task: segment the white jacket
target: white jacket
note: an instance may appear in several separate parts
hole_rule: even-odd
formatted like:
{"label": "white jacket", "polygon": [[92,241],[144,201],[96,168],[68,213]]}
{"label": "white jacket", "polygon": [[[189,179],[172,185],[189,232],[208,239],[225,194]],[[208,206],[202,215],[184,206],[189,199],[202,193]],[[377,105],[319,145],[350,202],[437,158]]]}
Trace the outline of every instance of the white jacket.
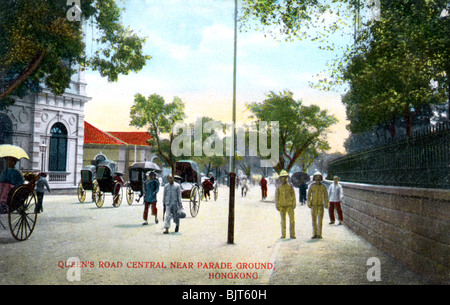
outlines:
{"label": "white jacket", "polygon": [[332,202],[342,202],[344,198],[344,192],[342,186],[338,183],[337,185],[333,182],[328,189],[329,201]]}

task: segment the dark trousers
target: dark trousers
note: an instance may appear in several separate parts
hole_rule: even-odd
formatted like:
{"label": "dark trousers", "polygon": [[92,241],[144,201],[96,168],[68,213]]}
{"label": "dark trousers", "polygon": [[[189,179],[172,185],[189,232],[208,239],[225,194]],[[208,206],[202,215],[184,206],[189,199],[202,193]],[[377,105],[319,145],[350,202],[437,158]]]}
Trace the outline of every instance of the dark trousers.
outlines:
{"label": "dark trousers", "polygon": [[299,201],[303,204],[306,200],[306,193],[304,193],[300,192],[299,195]]}
{"label": "dark trousers", "polygon": [[330,221],[333,222],[335,221],[334,208],[336,207],[338,214],[339,221],[343,221],[343,216],[341,208],[341,206],[340,202],[330,202],[329,211]]}
{"label": "dark trousers", "polygon": [[37,200],[37,204],[36,211],[37,213],[42,212],[43,212],[43,201],[44,193],[38,192],[36,192]]}

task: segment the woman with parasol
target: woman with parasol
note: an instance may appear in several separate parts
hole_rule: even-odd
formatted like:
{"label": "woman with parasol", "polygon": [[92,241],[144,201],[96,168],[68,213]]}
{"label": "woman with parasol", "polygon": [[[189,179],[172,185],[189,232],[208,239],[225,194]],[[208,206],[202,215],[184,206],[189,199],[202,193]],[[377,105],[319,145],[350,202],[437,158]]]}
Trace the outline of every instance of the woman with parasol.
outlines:
{"label": "woman with parasol", "polygon": [[[2,172],[0,176],[0,203],[6,203],[8,195],[12,188],[13,188],[24,183],[24,179],[21,173],[15,168],[16,164],[20,158],[24,158],[29,159],[29,158],[25,151],[21,148],[17,146],[6,144],[0,146],[0,158],[4,158],[6,164],[6,168]],[[3,212],[4,206],[0,204],[0,208]]]}

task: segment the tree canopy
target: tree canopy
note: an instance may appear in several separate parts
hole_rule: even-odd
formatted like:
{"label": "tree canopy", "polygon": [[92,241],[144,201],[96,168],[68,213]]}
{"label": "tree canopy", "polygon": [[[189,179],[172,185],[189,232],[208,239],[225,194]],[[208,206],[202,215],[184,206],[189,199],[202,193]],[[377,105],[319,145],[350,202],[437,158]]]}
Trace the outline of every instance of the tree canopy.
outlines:
{"label": "tree canopy", "polygon": [[253,113],[252,117],[257,119],[258,122],[264,121],[265,122],[277,121],[279,125],[279,157],[278,162],[274,167],[278,174],[283,169],[289,171],[300,157],[308,151],[315,151],[315,147],[325,147],[325,141],[324,139],[329,127],[337,122],[336,116],[328,114],[328,110],[321,110],[319,106],[315,105],[305,106],[301,100],[296,101],[293,97],[293,93],[289,91],[284,91],[279,93],[271,92],[266,95],[266,99],[260,103],[255,102],[247,105],[248,109]]}
{"label": "tree canopy", "polygon": [[[134,103],[131,108],[130,113],[131,120],[130,125],[140,128],[147,128],[152,138],[152,145],[157,148],[158,154],[172,169],[172,174],[174,174],[176,161],[177,159],[171,149],[172,143],[176,135],[173,132],[173,127],[176,122],[183,120],[186,116],[184,111],[185,105],[179,97],[174,97],[172,103],[166,103],[163,97],[156,94],[152,94],[147,98],[138,93],[135,96]],[[168,135],[168,140],[163,138],[163,135]]]}
{"label": "tree canopy", "polygon": [[448,20],[440,20],[439,15],[445,5],[442,1],[431,1],[414,1],[396,2],[383,6],[382,14],[380,20],[372,23],[359,33],[359,37],[351,51],[347,56],[348,62],[342,70],[342,79],[350,84],[350,89],[343,102],[347,107],[348,118],[351,122],[350,130],[354,132],[361,132],[389,121],[393,126],[398,119],[402,119],[405,123],[407,136],[409,135],[415,118],[421,109],[431,104],[440,104],[445,103],[449,85],[448,76],[450,59],[449,48],[450,50],[449,25]]}
{"label": "tree canopy", "polygon": [[[390,130],[401,119],[406,127],[406,134],[410,134],[412,126],[418,114],[424,107],[443,104],[450,99],[450,17],[442,18],[441,13],[444,9],[450,10],[448,0],[363,1],[359,0],[243,0],[243,28],[255,28],[275,37],[282,37],[287,40],[302,39],[320,40],[322,48],[335,49],[329,39],[332,34],[350,27],[354,28],[355,43],[348,46],[343,55],[331,63],[323,78],[314,87],[327,90],[349,86],[343,101],[347,108],[347,114],[350,121],[349,129],[353,132],[362,132],[381,125],[391,125]],[[363,13],[368,13],[376,1],[381,5],[380,15],[377,19],[363,18]]]}
{"label": "tree canopy", "polygon": [[[117,5],[115,0],[91,0],[73,1],[72,5],[68,5],[66,0],[1,0],[0,5],[0,105],[6,105],[14,103],[12,95],[23,96],[30,91],[39,91],[42,84],[50,89],[57,95],[61,95],[70,84],[71,76],[77,71],[73,68],[79,65],[83,68],[89,68],[99,72],[101,76],[107,77],[109,81],[117,81],[119,74],[127,74],[131,71],[139,72],[151,57],[143,54],[143,45],[146,38],[140,38],[130,29],[123,26],[120,20],[121,10]],[[99,36],[95,37],[96,49],[93,55],[88,57],[85,51],[86,45],[84,41],[83,24],[89,21],[98,29]],[[70,19],[68,13],[78,1],[80,5],[80,21]]]}

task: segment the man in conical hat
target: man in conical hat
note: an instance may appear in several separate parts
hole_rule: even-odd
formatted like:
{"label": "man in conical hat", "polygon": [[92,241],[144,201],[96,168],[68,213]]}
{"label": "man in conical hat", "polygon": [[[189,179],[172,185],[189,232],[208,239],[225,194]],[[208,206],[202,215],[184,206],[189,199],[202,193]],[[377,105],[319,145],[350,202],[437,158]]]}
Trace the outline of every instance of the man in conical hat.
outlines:
{"label": "man in conical hat", "polygon": [[323,178],[322,173],[318,172],[314,174],[313,179],[314,183],[310,187],[308,191],[308,196],[307,198],[308,206],[311,210],[313,230],[313,239],[318,238],[322,238],[322,221],[324,213],[324,208],[328,208],[329,201],[328,200],[328,192],[326,188],[322,183]]}
{"label": "man in conical hat", "polygon": [[281,220],[281,229],[282,233],[281,237],[283,240],[286,236],[286,214],[288,214],[290,223],[290,238],[295,240],[295,217],[294,210],[296,206],[296,201],[294,189],[291,185],[287,183],[289,176],[286,170],[282,170],[279,175],[279,178],[281,182],[277,189],[275,198],[276,202],[276,209],[280,212]]}

